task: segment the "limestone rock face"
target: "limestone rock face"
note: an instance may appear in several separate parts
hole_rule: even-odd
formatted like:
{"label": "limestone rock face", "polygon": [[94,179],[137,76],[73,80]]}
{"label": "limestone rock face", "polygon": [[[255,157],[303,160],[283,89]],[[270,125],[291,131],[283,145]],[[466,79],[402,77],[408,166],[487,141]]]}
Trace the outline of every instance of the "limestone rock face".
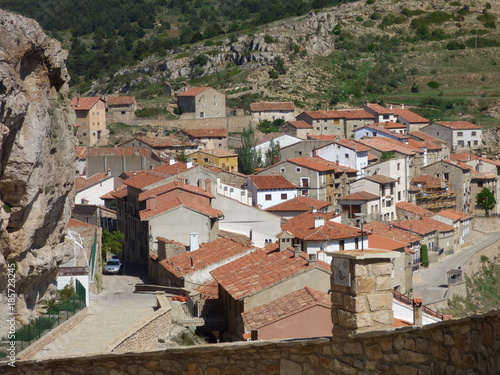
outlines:
{"label": "limestone rock face", "polygon": [[6,262],[17,262],[16,289],[18,297],[16,308],[20,322],[27,322],[38,300],[49,290],[57,272],[57,266],[71,255],[63,246],[64,235],[74,197],[74,113],[67,95],[69,78],[65,65],[67,53],[58,42],[48,37],[35,21],[0,10],[0,102],[0,337],[6,325]]}

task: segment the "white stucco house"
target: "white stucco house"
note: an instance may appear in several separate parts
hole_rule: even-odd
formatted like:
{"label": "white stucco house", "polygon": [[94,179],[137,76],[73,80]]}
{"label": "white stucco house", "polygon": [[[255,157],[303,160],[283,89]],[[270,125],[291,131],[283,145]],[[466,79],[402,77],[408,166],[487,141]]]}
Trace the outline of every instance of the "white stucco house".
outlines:
{"label": "white stucco house", "polygon": [[364,174],[364,168],[368,166],[368,153],[370,149],[368,147],[349,139],[343,138],[315,150],[315,155],[329,161],[337,163],[340,165],[356,169],[358,177],[362,177]]}
{"label": "white stucco house", "polygon": [[104,205],[104,202],[100,197],[109,192],[114,190],[114,178],[110,174],[104,173],[98,173],[88,178],[78,177],[75,182],[76,193],[75,198],[75,204]]}
{"label": "white stucco house", "polygon": [[265,210],[270,207],[296,197],[297,195],[297,186],[293,184],[282,175],[253,175],[248,177],[247,183],[249,192],[251,193],[252,199],[252,205]]}

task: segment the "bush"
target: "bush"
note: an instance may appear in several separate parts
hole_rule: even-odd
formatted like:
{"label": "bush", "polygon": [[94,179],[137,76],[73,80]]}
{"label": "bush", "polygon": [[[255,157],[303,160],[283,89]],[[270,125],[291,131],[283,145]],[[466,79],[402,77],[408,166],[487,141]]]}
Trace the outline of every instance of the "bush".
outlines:
{"label": "bush", "polygon": [[201,55],[197,55],[192,58],[191,65],[195,66],[193,65],[203,66],[207,64],[209,60],[208,56],[207,56],[203,54],[199,54]]}
{"label": "bush", "polygon": [[268,72],[270,78],[272,79],[276,79],[280,76],[279,75],[277,71],[273,69]]}
{"label": "bush", "polygon": [[441,86],[440,85],[437,81],[431,81],[427,83],[427,86],[431,88],[432,89],[437,89]]}
{"label": "bush", "polygon": [[448,42],[446,46],[446,49],[451,50],[458,50],[465,49],[466,47],[464,43],[459,42],[455,40]]}

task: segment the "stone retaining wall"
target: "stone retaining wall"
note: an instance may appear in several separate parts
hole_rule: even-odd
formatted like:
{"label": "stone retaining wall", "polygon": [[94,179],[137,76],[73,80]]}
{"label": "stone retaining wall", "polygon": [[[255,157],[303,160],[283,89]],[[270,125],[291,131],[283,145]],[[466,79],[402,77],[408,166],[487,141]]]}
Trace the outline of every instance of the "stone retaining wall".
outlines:
{"label": "stone retaining wall", "polygon": [[129,374],[161,375],[194,374],[204,375],[241,374],[350,374],[354,375],[371,374],[419,375],[434,374],[500,374],[500,309],[487,314],[458,320],[451,320],[422,327],[410,327],[364,333],[348,339],[323,338],[319,339],[259,341],[187,347],[140,353],[110,354],[87,357],[69,358],[41,361],[18,361],[15,369],[1,363],[0,373],[4,375],[22,374],[27,375],[68,375],[99,374],[106,375]]}
{"label": "stone retaining wall", "polygon": [[147,126],[145,125],[155,126],[166,129],[178,128],[183,129],[212,128],[223,128],[227,129],[229,133],[236,132],[242,132],[250,123],[253,117],[249,116],[230,116],[228,117],[195,119],[160,120],[141,119],[134,122],[134,125],[139,126]]}

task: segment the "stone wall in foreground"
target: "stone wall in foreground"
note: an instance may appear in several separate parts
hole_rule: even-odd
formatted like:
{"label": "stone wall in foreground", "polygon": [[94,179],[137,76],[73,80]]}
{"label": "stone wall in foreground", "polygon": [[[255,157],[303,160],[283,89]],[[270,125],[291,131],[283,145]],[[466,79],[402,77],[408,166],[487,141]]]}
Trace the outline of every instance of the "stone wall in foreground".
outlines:
{"label": "stone wall in foreground", "polygon": [[422,375],[431,374],[500,374],[500,309],[487,314],[458,320],[452,320],[422,327],[408,327],[395,330],[370,332],[359,335],[351,339],[337,340],[329,338],[298,340],[263,341],[208,345],[139,353],[111,354],[40,361],[18,361],[14,369],[3,363],[0,366],[0,373],[4,375],[76,375],[93,374],[110,375],[127,374],[156,375],[201,374],[205,375],[240,374],[351,374],[355,375],[368,374]]}

